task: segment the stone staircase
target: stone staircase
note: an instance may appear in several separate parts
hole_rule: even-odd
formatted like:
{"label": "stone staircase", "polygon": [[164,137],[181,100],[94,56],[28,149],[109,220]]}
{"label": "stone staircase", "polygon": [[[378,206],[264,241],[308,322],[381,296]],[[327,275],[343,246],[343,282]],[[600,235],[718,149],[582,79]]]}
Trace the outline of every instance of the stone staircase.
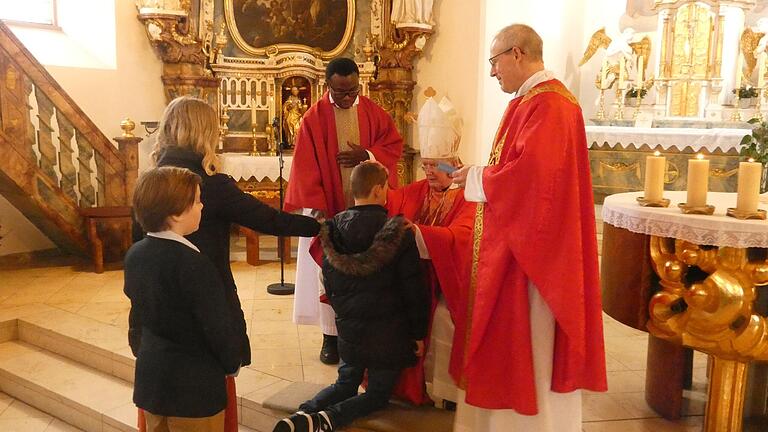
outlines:
{"label": "stone staircase", "polygon": [[[17,311],[0,314],[0,391],[37,409],[86,432],[136,432],[137,411],[132,402],[132,385],[135,361],[127,344],[127,335],[124,329],[46,305],[21,305]],[[238,404],[240,432],[270,432],[277,420],[285,416],[285,412],[270,409],[263,406],[265,400],[289,386],[293,382],[248,368],[243,368],[237,379]],[[365,427],[373,423],[359,422],[344,430],[351,432],[413,432],[413,428],[404,425],[401,431],[393,431],[391,427]],[[380,417],[388,416],[386,410]]]}

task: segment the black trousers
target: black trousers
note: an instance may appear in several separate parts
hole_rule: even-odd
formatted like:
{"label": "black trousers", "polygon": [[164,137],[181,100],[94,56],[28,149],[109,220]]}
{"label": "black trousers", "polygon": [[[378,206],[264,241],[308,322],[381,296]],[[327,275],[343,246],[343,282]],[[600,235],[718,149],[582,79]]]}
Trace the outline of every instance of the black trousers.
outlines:
{"label": "black trousers", "polygon": [[367,415],[386,406],[402,370],[368,369],[368,384],[366,393],[358,394],[358,388],[362,382],[366,368],[352,366],[342,362],[338,370],[338,377],[336,382],[322,390],[312,399],[300,405],[299,410],[309,413],[314,413],[324,410],[329,415],[334,429],[347,425],[356,419]]}

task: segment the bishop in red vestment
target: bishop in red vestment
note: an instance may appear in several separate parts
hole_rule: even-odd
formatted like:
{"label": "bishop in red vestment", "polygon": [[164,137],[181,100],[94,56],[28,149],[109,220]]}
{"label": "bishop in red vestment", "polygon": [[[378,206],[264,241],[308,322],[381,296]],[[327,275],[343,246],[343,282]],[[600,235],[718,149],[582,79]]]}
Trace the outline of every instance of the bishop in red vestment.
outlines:
{"label": "bishop in red vestment", "polygon": [[[534,430],[581,431],[580,397],[561,426],[553,427],[566,414],[550,411],[560,396],[584,390],[606,391],[606,379],[593,198],[585,132],[581,110],[575,98],[551,72],[544,70],[541,58],[541,38],[528,26],[512,25],[499,32],[491,48],[491,75],[498,79],[503,91],[516,94],[505,111],[496,135],[488,167],[465,167],[453,174],[457,184],[466,185],[465,194],[468,200],[479,202],[475,222],[469,298],[468,344],[463,355],[462,385],[466,392],[466,403],[475,407],[497,410],[511,410],[522,415],[521,424],[542,414],[550,418]],[[552,316],[552,338],[531,334],[542,315]],[[545,369],[536,364],[539,352],[545,352],[550,360]],[[538,309],[533,306],[542,300],[544,304]],[[483,415],[491,417],[493,412],[485,410]]]}
{"label": "bishop in red vestment", "polygon": [[[420,248],[425,247],[428,259],[424,260],[425,271],[433,296],[433,313],[437,302],[437,294],[443,296],[455,326],[459,331],[454,334],[453,344],[460,347],[455,352],[460,354],[464,339],[465,317],[466,309],[468,272],[471,258],[471,236],[476,204],[465,201],[462,188],[448,188],[449,184],[443,187],[431,187],[429,180],[425,179],[390,192],[387,207],[391,216],[401,214],[415,225],[424,243],[418,241]],[[424,357],[420,357],[416,366],[404,370],[394,394],[415,404],[422,404],[431,401],[424,390]],[[458,378],[462,359],[460,355],[451,359],[450,371],[453,378]],[[423,160],[425,171],[435,171],[435,163]]]}

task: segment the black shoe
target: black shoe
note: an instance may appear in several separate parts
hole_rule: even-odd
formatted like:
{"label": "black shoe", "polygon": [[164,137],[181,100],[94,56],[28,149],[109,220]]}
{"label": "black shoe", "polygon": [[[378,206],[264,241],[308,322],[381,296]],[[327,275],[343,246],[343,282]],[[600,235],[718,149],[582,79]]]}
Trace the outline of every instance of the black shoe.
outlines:
{"label": "black shoe", "polygon": [[274,427],[273,432],[314,432],[316,429],[314,425],[314,421],[311,415],[302,412],[298,412],[288,417],[280,420]]}
{"label": "black shoe", "polygon": [[312,432],[330,432],[334,431],[330,417],[326,411],[321,411],[317,413],[311,414],[312,421],[313,421],[314,428]]}
{"label": "black shoe", "polygon": [[339,356],[338,351],[337,336],[330,336],[323,334],[323,344],[319,356],[321,362],[325,364],[332,365],[339,363]]}

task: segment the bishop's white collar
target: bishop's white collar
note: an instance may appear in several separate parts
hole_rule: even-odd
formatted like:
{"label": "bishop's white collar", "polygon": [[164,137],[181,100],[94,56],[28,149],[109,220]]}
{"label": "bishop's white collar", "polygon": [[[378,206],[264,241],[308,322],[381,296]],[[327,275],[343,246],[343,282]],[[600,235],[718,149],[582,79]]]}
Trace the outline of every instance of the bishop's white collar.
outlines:
{"label": "bishop's white collar", "polygon": [[170,230],[166,230],[159,232],[151,232],[147,233],[147,236],[176,241],[183,244],[196,251],[201,252],[197,247],[184,237]]}
{"label": "bishop's white collar", "polygon": [[548,81],[555,78],[554,73],[548,70],[542,70],[535,73],[531,76],[523,83],[515,94],[513,99],[523,96],[534,87],[539,84],[543,82]]}

